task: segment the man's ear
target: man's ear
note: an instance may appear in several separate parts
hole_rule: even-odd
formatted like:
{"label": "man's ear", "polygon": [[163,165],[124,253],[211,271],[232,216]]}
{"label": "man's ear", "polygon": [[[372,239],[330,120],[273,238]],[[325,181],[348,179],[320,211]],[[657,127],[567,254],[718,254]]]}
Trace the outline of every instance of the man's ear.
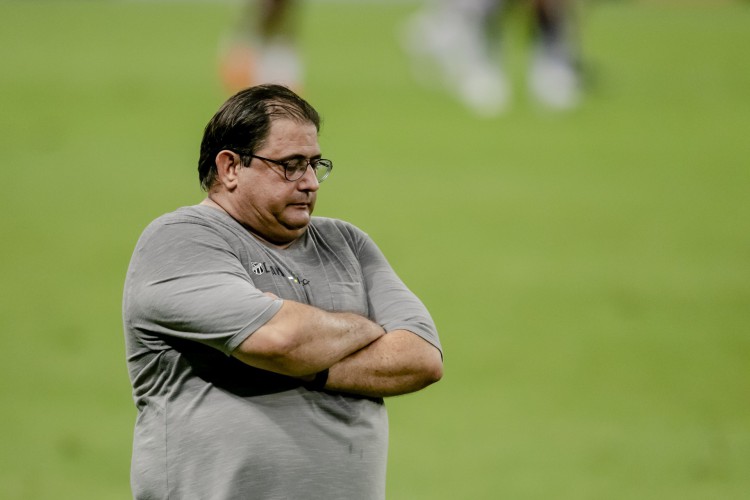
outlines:
{"label": "man's ear", "polygon": [[238,170],[242,167],[240,158],[238,154],[229,150],[222,150],[216,155],[215,162],[217,169],[217,177],[219,182],[226,190],[231,191],[236,188],[238,180]]}

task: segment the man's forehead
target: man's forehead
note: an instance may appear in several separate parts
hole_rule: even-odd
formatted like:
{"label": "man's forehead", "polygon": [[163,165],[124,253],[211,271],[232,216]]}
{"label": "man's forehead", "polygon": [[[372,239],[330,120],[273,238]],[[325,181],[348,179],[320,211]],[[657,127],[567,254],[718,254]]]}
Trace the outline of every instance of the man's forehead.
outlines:
{"label": "man's forehead", "polygon": [[270,121],[270,131],[281,129],[306,128],[313,128],[317,131],[316,127],[314,123],[310,121],[297,119],[295,118],[283,116],[277,117],[272,117]]}
{"label": "man's forehead", "polygon": [[272,121],[268,133],[263,145],[270,146],[288,144],[313,145],[317,146],[317,141],[318,131],[314,124],[310,122],[281,118],[277,118]]}

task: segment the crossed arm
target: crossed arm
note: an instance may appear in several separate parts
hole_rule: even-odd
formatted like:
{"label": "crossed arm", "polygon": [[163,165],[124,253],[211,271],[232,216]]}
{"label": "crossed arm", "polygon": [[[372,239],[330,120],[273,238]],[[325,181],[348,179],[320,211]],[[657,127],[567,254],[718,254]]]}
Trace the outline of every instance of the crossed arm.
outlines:
{"label": "crossed arm", "polygon": [[357,314],[329,312],[293,301],[285,301],[278,313],[243,342],[232,354],[239,360],[256,367],[299,378],[308,378],[325,369],[330,369],[326,389],[372,397],[385,397],[417,391],[442,378],[442,357],[437,348],[408,330],[398,330],[386,333],[381,326]]}
{"label": "crossed arm", "polygon": [[325,389],[374,397],[393,396],[417,391],[441,379],[443,372],[442,356],[438,349],[420,337],[407,330],[395,330],[379,338],[364,348],[346,357],[330,367],[328,382]]}

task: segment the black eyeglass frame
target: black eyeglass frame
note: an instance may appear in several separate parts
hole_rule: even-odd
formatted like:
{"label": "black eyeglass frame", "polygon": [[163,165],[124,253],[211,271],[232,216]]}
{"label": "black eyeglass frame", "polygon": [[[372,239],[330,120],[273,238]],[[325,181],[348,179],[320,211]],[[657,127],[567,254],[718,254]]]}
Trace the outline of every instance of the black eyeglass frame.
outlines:
{"label": "black eyeglass frame", "polygon": [[[275,160],[257,155],[247,150],[233,150],[238,154],[247,156],[277,165],[282,167],[284,173],[284,177],[287,181],[292,182],[299,180],[305,175],[308,167],[312,168],[318,182],[321,183],[328,178],[333,168],[333,163],[331,160],[322,158],[309,159],[305,159],[306,164],[304,169],[290,166],[287,163],[295,160]],[[321,163],[325,171],[320,178],[318,175],[319,166]],[[290,171],[299,172],[298,177],[290,178]]]}

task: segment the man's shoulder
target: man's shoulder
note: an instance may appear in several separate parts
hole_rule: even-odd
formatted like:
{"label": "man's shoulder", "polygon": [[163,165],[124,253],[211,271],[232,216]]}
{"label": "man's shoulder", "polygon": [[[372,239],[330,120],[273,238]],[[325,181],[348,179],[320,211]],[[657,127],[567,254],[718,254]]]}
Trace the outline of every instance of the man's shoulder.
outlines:
{"label": "man's shoulder", "polygon": [[213,208],[202,205],[194,205],[190,206],[184,206],[155,218],[146,228],[153,230],[161,227],[179,224],[188,224],[213,227],[231,227],[232,220],[223,213]]}
{"label": "man's shoulder", "polygon": [[164,213],[152,221],[151,225],[162,225],[178,223],[200,223],[209,219],[209,212],[202,205],[193,205],[180,207],[170,212]]}
{"label": "man's shoulder", "polygon": [[227,220],[220,211],[201,205],[185,206],[159,216],[153,220],[146,226],[141,235],[140,241],[182,238],[192,239],[203,237],[208,233],[220,236],[225,239],[229,237],[228,234],[236,232],[236,229],[232,227],[233,220]]}

